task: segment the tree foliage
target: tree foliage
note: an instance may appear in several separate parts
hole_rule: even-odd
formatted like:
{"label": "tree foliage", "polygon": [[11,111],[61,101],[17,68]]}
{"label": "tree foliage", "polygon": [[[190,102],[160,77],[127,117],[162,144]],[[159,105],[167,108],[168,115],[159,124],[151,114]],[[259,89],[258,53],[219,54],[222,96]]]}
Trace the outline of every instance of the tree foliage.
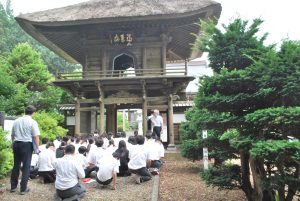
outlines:
{"label": "tree foliage", "polygon": [[13,162],[13,157],[11,149],[11,144],[9,140],[7,138],[8,133],[6,132],[0,127],[0,178],[2,178],[4,176],[11,170]]}
{"label": "tree foliage", "polygon": [[0,55],[5,55],[9,53],[14,49],[17,44],[22,43],[28,42],[32,46],[35,51],[41,52],[41,56],[45,64],[47,69],[54,75],[56,71],[67,72],[72,72],[81,67],[78,65],[71,64],[67,62],[63,59],[55,54],[51,51],[45,47],[41,45],[30,36],[26,33],[24,31],[17,23],[14,18],[14,14],[11,5],[11,0],[7,0],[4,6],[0,1]]}
{"label": "tree foliage", "polygon": [[[202,175],[209,185],[216,186],[220,188],[241,188],[245,193],[248,200],[275,200],[275,194],[278,194],[278,199],[284,201],[291,200],[295,194],[299,190],[300,174],[299,154],[300,150],[299,142],[290,142],[290,138],[299,139],[300,124],[300,113],[299,109],[300,103],[300,66],[299,62],[300,50],[300,41],[284,41],[278,51],[272,46],[265,46],[263,42],[266,35],[260,39],[256,36],[262,21],[257,19],[248,26],[248,21],[236,20],[224,27],[224,31],[217,29],[212,22],[201,22],[204,31],[203,38],[198,38],[195,48],[209,51],[210,66],[214,69],[215,73],[212,77],[202,77],[199,82],[200,87],[195,102],[194,108],[186,113],[187,121],[183,126],[183,155],[187,157],[201,158],[201,152],[193,152],[193,150],[201,150],[205,145],[210,151],[209,156],[215,158],[214,167]],[[236,158],[240,159],[239,171],[234,171],[238,166],[228,166],[227,160]],[[211,134],[205,139],[195,133],[205,129],[209,130]],[[188,146],[189,140],[193,140],[192,145]]]}
{"label": "tree foliage", "polygon": [[40,138],[47,138],[52,141],[56,139],[56,137],[60,136],[61,137],[65,136],[67,134],[67,130],[61,127],[63,123],[64,119],[65,118],[61,115],[55,112],[48,112],[48,113],[44,111],[37,111],[39,112],[35,113],[34,118],[38,123],[41,134]]}

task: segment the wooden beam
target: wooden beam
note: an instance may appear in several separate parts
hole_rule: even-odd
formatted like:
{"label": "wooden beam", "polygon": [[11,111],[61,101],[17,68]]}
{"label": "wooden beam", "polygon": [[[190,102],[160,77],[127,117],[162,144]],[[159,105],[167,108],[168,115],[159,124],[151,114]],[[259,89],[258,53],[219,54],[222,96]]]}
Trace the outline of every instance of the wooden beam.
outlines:
{"label": "wooden beam", "polygon": [[172,94],[169,94],[168,101],[168,128],[169,142],[168,149],[177,149],[175,148],[174,139],[174,133],[173,116],[173,98]]}
{"label": "wooden beam", "polygon": [[117,98],[106,98],[103,100],[104,104],[127,104],[134,103],[132,104],[137,103],[142,103],[143,101],[143,99],[139,97],[137,98],[119,98],[115,97]]}
{"label": "wooden beam", "polygon": [[75,134],[80,135],[80,102],[78,97],[76,97],[75,108]]}
{"label": "wooden beam", "polygon": [[96,111],[97,109],[97,111],[101,108],[97,107],[93,107],[95,106],[91,107],[82,107],[81,106],[80,111]]}

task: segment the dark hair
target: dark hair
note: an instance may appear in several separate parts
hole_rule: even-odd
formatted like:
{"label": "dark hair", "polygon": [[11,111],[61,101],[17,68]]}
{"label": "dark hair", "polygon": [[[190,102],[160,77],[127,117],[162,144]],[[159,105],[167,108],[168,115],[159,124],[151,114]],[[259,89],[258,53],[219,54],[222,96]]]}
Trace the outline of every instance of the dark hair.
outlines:
{"label": "dark hair", "polygon": [[47,144],[48,143],[48,139],[46,138],[42,138],[42,144]]}
{"label": "dark hair", "polygon": [[98,147],[102,147],[104,143],[102,139],[98,139],[97,141],[96,139],[95,145]]}
{"label": "dark hair", "polygon": [[62,140],[65,142],[68,142],[69,138],[68,136],[65,136],[65,138],[64,136]]}
{"label": "dark hair", "polygon": [[111,139],[109,141],[109,146],[112,146],[110,145],[114,146],[114,141],[115,140]]}
{"label": "dark hair", "polygon": [[123,131],[121,134],[121,135],[124,139],[126,137],[126,133]]}
{"label": "dark hair", "polygon": [[81,138],[79,137],[77,137],[75,142],[78,144],[79,143],[80,143]]}
{"label": "dark hair", "polygon": [[136,129],[134,132],[134,136],[137,136],[138,135],[138,131]]}
{"label": "dark hair", "polygon": [[55,146],[53,142],[48,142],[46,146],[47,150],[50,146],[54,146],[53,147]]}
{"label": "dark hair", "polygon": [[138,145],[143,145],[145,140],[144,136],[140,135],[139,134],[136,138],[136,141]]}
{"label": "dark hair", "polygon": [[73,141],[75,140],[72,136],[71,141],[71,142],[75,142]]}
{"label": "dark hair", "polygon": [[122,136],[120,132],[117,132],[115,137],[117,138],[121,138]]}
{"label": "dark hair", "polygon": [[136,145],[137,144],[136,139],[137,138],[133,136],[129,136],[128,141],[130,143],[134,145]]}
{"label": "dark hair", "polygon": [[65,148],[65,154],[74,154],[75,152],[75,146],[71,144],[69,146],[68,144]]}
{"label": "dark hair", "polygon": [[152,133],[147,131],[146,136],[146,137],[148,140],[151,139],[152,135]]}
{"label": "dark hair", "polygon": [[123,140],[120,140],[119,142],[118,149],[124,150],[127,149],[126,144],[127,143]]}
{"label": "dark hair", "polygon": [[89,138],[88,140],[89,144],[93,144],[94,143],[94,139],[93,138]]}
{"label": "dark hair", "polygon": [[36,108],[34,106],[30,105],[26,107],[25,112],[26,115],[32,115],[35,111],[36,113]]}
{"label": "dark hair", "polygon": [[85,146],[81,146],[78,148],[78,152],[81,154],[85,154],[87,152],[87,148]]}
{"label": "dark hair", "polygon": [[60,145],[60,147],[63,147],[67,145],[68,144],[64,141],[62,141]]}

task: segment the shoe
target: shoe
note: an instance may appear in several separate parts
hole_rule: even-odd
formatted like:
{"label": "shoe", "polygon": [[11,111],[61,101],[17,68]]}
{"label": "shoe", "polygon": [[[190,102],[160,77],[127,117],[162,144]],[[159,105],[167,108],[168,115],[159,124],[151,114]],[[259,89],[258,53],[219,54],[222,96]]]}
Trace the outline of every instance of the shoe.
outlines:
{"label": "shoe", "polygon": [[10,193],[12,193],[16,192],[17,189],[15,187],[14,189],[10,189]]}
{"label": "shoe", "polygon": [[134,177],[137,184],[140,184],[141,183],[141,179],[139,175],[135,174]]}
{"label": "shoe", "polygon": [[97,172],[96,171],[92,171],[90,174],[90,178],[96,178],[97,176]]}
{"label": "shoe", "polygon": [[153,168],[152,172],[150,172],[154,175],[159,175],[159,170],[157,168]]}
{"label": "shoe", "polygon": [[25,191],[21,191],[20,194],[20,195],[24,195],[28,193],[30,191],[28,187]]}

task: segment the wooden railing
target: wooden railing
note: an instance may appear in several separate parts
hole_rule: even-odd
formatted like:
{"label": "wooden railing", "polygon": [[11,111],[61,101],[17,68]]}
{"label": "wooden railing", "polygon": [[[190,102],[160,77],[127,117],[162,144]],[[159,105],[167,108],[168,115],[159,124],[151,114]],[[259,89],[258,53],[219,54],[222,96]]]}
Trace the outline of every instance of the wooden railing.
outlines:
{"label": "wooden railing", "polygon": [[165,69],[135,69],[131,68],[124,71],[125,70],[116,70],[96,71],[75,72],[69,73],[57,73],[56,75],[56,79],[94,79],[106,77],[112,77],[110,78],[117,77],[131,77],[152,76],[182,76],[187,75],[187,72],[185,67],[168,67]]}

